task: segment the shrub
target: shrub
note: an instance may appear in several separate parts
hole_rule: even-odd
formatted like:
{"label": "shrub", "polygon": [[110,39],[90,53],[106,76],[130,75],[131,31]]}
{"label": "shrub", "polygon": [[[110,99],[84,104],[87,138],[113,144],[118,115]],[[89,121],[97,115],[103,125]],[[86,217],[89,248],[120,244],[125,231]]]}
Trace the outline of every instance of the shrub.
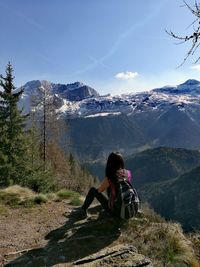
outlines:
{"label": "shrub", "polygon": [[47,201],[47,197],[45,195],[41,194],[36,196],[35,195],[34,202],[36,204],[40,204],[48,202]]}
{"label": "shrub", "polygon": [[22,186],[25,186],[29,188],[35,192],[40,193],[46,193],[51,192],[56,190],[56,183],[52,175],[49,171],[43,171],[41,170],[40,172],[34,173],[24,180]]}

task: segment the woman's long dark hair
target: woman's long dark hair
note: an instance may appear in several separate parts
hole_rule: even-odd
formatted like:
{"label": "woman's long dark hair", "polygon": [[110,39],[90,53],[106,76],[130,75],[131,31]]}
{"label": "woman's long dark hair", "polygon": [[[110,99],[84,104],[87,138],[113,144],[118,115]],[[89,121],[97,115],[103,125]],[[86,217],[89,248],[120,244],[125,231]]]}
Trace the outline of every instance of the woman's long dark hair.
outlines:
{"label": "woman's long dark hair", "polygon": [[118,152],[112,152],[109,156],[108,158],[106,167],[105,172],[106,177],[114,183],[118,182],[117,181],[117,177],[116,174],[117,170],[122,169],[124,169],[124,161],[121,154]]}

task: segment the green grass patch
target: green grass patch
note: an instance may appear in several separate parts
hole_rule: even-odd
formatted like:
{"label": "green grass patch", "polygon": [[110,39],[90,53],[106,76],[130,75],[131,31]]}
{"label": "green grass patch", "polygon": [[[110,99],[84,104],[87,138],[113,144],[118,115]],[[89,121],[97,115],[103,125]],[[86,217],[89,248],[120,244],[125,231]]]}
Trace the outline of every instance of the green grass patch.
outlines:
{"label": "green grass patch", "polygon": [[35,204],[40,204],[48,202],[47,201],[47,199],[46,195],[41,194],[36,196],[35,196],[33,201],[34,201]]}
{"label": "green grass patch", "polygon": [[73,198],[76,193],[77,195],[77,193],[70,190],[63,190],[65,189],[61,190],[58,192],[57,191],[57,196],[58,196],[60,200],[66,199],[70,199]]}
{"label": "green grass patch", "polygon": [[81,199],[80,198],[80,194],[76,192],[69,190],[59,190],[61,191],[57,192],[58,201],[59,199],[60,201],[65,199],[68,200],[69,200],[69,204],[76,206],[80,206],[82,203]]}
{"label": "green grass patch", "polygon": [[82,203],[81,199],[80,201],[80,196],[78,195],[76,196],[75,196],[71,199],[70,204],[76,206],[80,206]]}

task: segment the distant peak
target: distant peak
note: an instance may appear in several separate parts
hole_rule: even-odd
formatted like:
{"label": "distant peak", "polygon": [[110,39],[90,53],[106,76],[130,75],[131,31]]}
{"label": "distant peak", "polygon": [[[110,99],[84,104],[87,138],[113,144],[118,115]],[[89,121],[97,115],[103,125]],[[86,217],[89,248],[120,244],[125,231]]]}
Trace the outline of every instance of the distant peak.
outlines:
{"label": "distant peak", "polygon": [[84,84],[78,81],[76,81],[76,82],[68,84],[66,85],[74,88],[78,88],[84,86]]}
{"label": "distant peak", "polygon": [[200,83],[200,81],[193,79],[189,79],[182,84],[180,85],[186,85],[191,86],[192,85],[196,85]]}
{"label": "distant peak", "polygon": [[43,87],[48,86],[51,84],[49,81],[45,80],[33,80],[28,82],[23,86],[31,88],[36,88],[41,86],[45,86]]}
{"label": "distant peak", "polygon": [[31,87],[36,86],[36,87],[40,85],[41,85],[41,81],[39,80],[33,80],[28,82],[23,86],[30,86]]}

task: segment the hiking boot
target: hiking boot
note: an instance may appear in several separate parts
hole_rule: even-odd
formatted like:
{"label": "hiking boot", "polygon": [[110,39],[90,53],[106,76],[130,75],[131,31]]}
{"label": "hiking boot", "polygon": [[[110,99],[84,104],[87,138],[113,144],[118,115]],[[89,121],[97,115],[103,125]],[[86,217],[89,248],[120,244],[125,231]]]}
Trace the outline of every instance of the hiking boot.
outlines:
{"label": "hiking boot", "polygon": [[111,217],[111,214],[105,210],[101,210],[99,214],[99,218],[107,218]]}
{"label": "hiking boot", "polygon": [[86,211],[81,208],[79,208],[79,209],[72,213],[72,216],[78,219],[83,219],[87,218],[88,214],[87,216],[87,211]]}

